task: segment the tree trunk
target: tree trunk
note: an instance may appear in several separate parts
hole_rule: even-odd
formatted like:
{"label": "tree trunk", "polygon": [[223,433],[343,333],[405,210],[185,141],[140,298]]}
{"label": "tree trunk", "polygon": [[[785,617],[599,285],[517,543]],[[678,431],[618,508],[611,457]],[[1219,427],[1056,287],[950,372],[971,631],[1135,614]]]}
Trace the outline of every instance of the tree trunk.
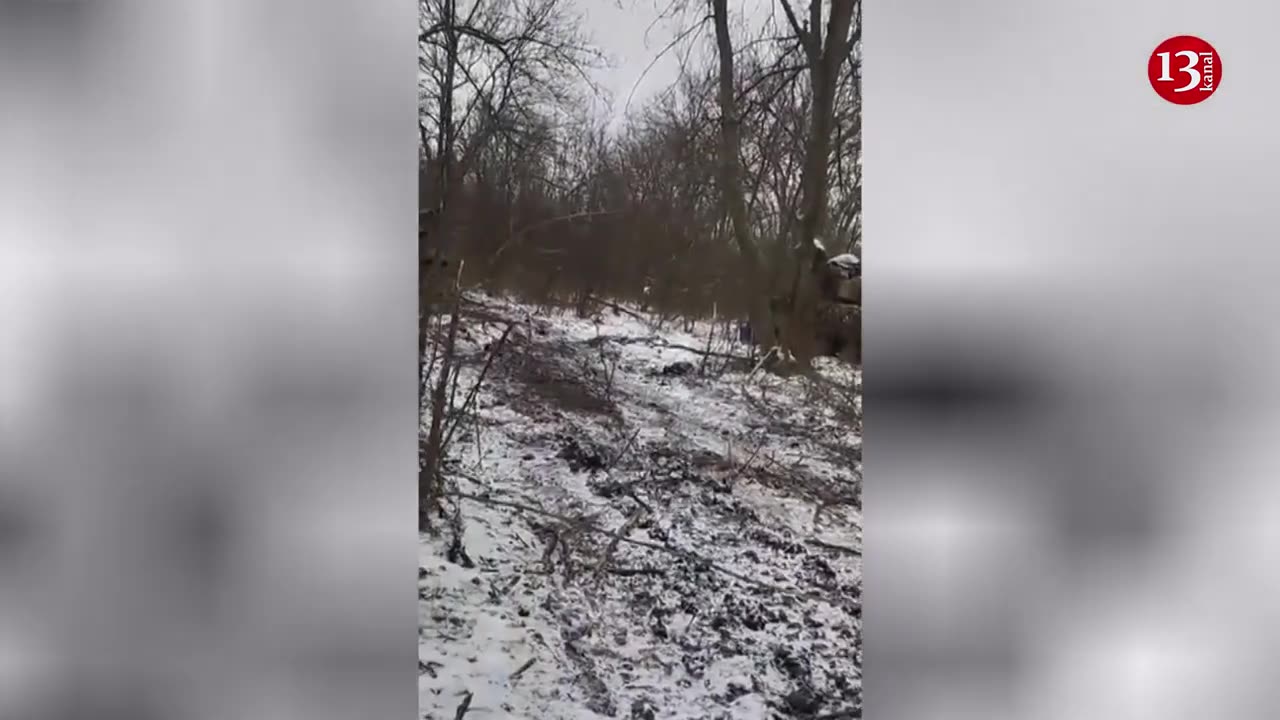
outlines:
{"label": "tree trunk", "polygon": [[[832,0],[832,6],[824,39],[817,36],[818,26],[814,23],[811,48],[821,48],[819,53],[811,52],[809,72],[813,98],[813,106],[802,174],[801,218],[795,229],[793,246],[797,259],[790,295],[790,315],[797,318],[810,317],[817,310],[817,273],[822,271],[822,255],[814,244],[824,227],[828,207],[829,161],[834,121],[835,96],[840,67],[848,53],[851,41],[850,32],[858,0]],[[818,0],[813,0],[813,6],[818,6]]]}
{"label": "tree trunk", "polygon": [[813,243],[823,227],[828,207],[829,161],[834,122],[834,107],[839,70],[849,50],[851,25],[857,0],[832,0],[832,7],[821,56],[810,66],[810,77],[814,101],[803,171],[802,221],[797,246],[811,258],[814,250]]}
{"label": "tree trunk", "polygon": [[719,179],[724,204],[730,220],[732,236],[741,256],[753,295],[750,314],[753,336],[761,347],[772,348],[776,343],[775,321],[769,300],[772,288],[772,283],[757,245],[752,238],[741,181],[740,155],[741,135],[734,85],[734,56],[728,21],[727,0],[712,0],[714,26],[719,64],[718,96],[721,118],[719,161]]}
{"label": "tree trunk", "polygon": [[[428,216],[426,223],[420,226],[420,258],[430,234],[438,234],[445,225],[445,212],[450,189],[452,160],[454,151],[453,96],[457,63],[458,35],[456,24],[456,0],[446,0],[444,4],[443,30],[446,38],[445,71],[440,90],[440,131],[437,140],[438,172],[437,205]],[[434,415],[441,410],[432,402],[431,436],[420,442],[419,473],[419,521],[421,530],[430,529],[430,510],[436,496],[435,485],[438,479],[438,458],[429,457],[428,446],[436,444],[436,425],[444,420]],[[419,283],[420,312],[419,323],[419,404],[420,412],[426,398],[425,357],[427,328],[429,321],[425,300],[428,294],[423,284],[427,280],[420,272]],[[446,363],[444,376],[448,375]]]}

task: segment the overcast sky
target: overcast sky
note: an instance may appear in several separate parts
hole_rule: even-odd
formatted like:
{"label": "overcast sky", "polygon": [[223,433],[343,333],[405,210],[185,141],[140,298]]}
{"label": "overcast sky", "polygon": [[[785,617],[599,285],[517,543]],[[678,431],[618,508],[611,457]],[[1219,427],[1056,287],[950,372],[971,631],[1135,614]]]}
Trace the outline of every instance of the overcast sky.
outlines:
{"label": "overcast sky", "polygon": [[[678,58],[674,51],[659,58],[665,48],[691,23],[696,22],[707,7],[705,0],[688,0],[690,11],[676,20],[658,21],[661,14],[669,7],[672,0],[575,0],[584,15],[587,31],[599,46],[611,57],[613,66],[597,74],[598,81],[615,97],[614,117],[619,119],[633,90],[632,105],[637,106],[674,82],[678,74]],[[769,13],[771,0],[731,0],[729,6],[732,17],[743,17],[746,12],[756,21]],[[708,23],[705,32],[686,40],[707,46],[711,27]]]}

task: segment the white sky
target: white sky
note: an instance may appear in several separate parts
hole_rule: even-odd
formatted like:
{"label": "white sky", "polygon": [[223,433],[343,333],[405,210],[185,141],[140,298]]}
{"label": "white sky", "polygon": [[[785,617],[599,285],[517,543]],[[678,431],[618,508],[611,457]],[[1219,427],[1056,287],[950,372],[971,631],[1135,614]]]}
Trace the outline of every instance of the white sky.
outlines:
{"label": "white sky", "polygon": [[[672,40],[708,10],[706,0],[684,0],[690,9],[684,16],[674,21],[655,22],[670,5],[673,0],[575,0],[585,19],[587,32],[612,61],[612,67],[597,73],[597,79],[615,98],[615,120],[620,117],[629,95],[634,91],[632,106],[637,106],[674,82],[678,74],[677,52],[669,52],[655,63],[646,74],[646,69]],[[749,11],[752,21],[758,22],[772,11],[773,0],[732,0],[729,5],[732,20],[745,17]],[[712,30],[709,22],[704,31],[688,38],[685,42],[701,43],[706,48]]]}

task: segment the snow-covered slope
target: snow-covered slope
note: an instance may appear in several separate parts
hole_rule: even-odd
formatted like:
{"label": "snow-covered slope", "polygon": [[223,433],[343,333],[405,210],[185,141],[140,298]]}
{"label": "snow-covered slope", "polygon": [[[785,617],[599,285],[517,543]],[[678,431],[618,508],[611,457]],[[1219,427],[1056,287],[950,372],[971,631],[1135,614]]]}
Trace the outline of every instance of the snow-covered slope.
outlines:
{"label": "snow-covered slope", "polygon": [[[816,376],[780,378],[705,353],[710,326],[690,332],[656,331],[640,318],[608,309],[588,321],[568,314],[537,317],[531,308],[497,298],[475,296],[463,321],[461,395],[471,387],[506,324],[513,324],[450,451],[449,476],[464,528],[459,548],[444,520],[439,538],[424,534],[420,550],[420,705],[423,718],[472,718],[534,719],[860,717],[861,454],[856,372],[835,362],[820,362]],[[744,352],[713,343],[715,353]]]}

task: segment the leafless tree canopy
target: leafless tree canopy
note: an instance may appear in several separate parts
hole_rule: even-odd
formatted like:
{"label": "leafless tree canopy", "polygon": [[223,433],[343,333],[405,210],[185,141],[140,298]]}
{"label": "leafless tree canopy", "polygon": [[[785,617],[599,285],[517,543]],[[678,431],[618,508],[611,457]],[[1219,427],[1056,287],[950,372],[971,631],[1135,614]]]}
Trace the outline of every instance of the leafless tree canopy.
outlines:
{"label": "leafless tree canopy", "polygon": [[716,311],[751,318],[763,337],[779,326],[776,307],[790,317],[804,316],[814,239],[834,253],[860,252],[861,128],[861,4],[859,0],[778,0],[754,4],[712,0],[676,0],[662,8],[674,41],[653,51],[679,58],[680,76],[669,88],[641,104],[628,105],[623,122],[611,126],[592,76],[606,56],[583,31],[576,5],[570,0],[423,0],[420,32],[421,192],[426,246],[465,259],[463,283],[510,291],[541,302],[570,302],[584,294],[644,303],[662,313],[701,316]]}
{"label": "leafless tree canopy", "polygon": [[[421,114],[419,526],[424,544],[445,562],[420,565],[420,671],[431,718],[494,710],[472,706],[473,646],[498,636],[471,629],[509,625],[515,637],[558,638],[554,652],[544,643],[498,643],[494,657],[511,652],[511,712],[526,717],[564,717],[562,698],[605,717],[656,718],[665,703],[702,717],[749,717],[765,713],[812,718],[861,717],[861,519],[860,2],[856,0],[611,0],[620,5],[657,2],[664,33],[652,54],[678,69],[669,85],[640,99],[607,97],[593,81],[606,57],[585,32],[578,11],[608,0],[422,0]],[[743,668],[777,668],[712,691],[703,673],[723,659]],[[671,677],[668,689],[634,687],[633,675]]]}

